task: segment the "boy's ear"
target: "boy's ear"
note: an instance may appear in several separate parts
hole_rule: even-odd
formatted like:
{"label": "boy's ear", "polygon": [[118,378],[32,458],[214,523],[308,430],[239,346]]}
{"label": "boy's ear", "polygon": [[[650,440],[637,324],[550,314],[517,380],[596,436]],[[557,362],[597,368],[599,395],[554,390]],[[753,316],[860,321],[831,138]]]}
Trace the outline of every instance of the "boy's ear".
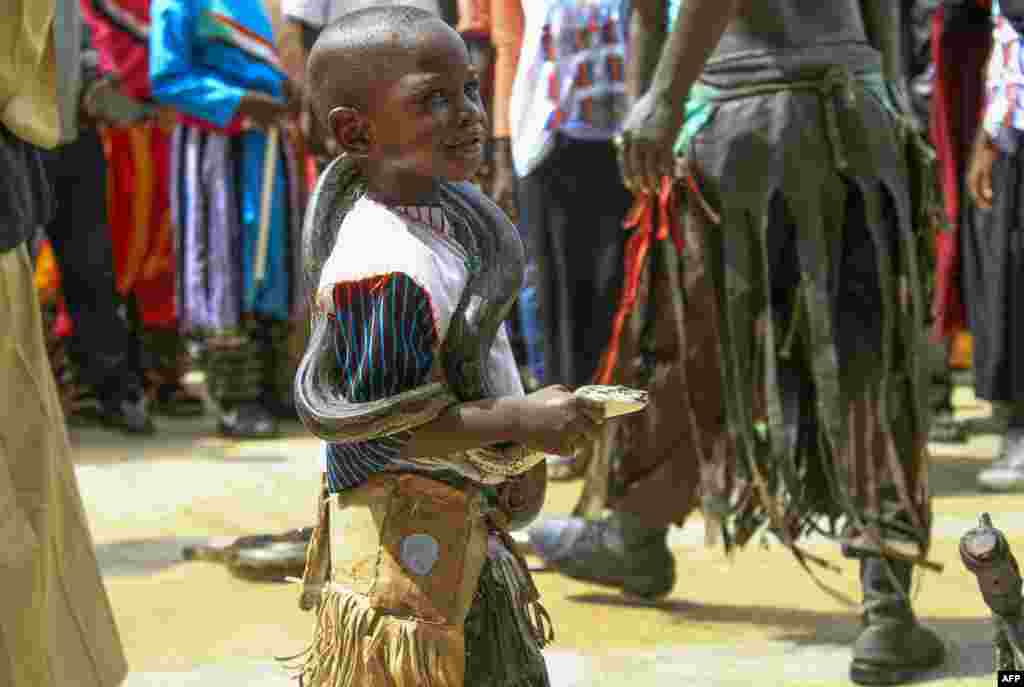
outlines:
{"label": "boy's ear", "polygon": [[343,106],[332,109],[328,116],[328,126],[340,148],[346,153],[355,157],[364,157],[368,155],[372,144],[372,127],[366,115],[356,108]]}

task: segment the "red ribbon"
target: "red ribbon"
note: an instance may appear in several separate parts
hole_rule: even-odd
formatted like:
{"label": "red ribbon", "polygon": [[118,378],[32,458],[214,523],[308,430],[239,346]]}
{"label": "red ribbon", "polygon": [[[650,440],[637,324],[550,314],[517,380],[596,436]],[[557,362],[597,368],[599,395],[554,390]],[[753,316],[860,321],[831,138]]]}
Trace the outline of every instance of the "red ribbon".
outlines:
{"label": "red ribbon", "polygon": [[625,278],[620,302],[613,321],[612,335],[603,357],[601,365],[595,376],[595,384],[609,384],[617,364],[621,346],[621,337],[628,316],[634,311],[638,297],[642,274],[653,240],[662,241],[671,237],[679,254],[683,254],[684,242],[677,212],[678,205],[674,179],[666,176],[662,178],[660,189],[656,196],[647,193],[639,194],[623,222],[624,230],[634,230],[625,247]]}

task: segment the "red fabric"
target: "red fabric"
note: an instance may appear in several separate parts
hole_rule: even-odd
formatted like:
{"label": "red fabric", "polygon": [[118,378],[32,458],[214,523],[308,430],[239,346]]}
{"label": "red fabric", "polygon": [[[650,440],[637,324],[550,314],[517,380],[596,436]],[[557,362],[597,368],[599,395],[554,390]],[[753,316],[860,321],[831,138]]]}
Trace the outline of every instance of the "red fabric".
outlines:
{"label": "red fabric", "polygon": [[[936,338],[946,338],[967,327],[960,282],[961,260],[960,252],[961,182],[965,174],[972,144],[983,113],[985,63],[991,43],[991,34],[975,30],[946,32],[943,7],[933,15],[932,55],[936,68],[936,74],[931,113],[931,135],[938,159],[948,229],[940,231],[936,239],[936,285],[932,311],[934,319],[933,334]],[[988,0],[979,0],[979,5],[988,6]]]}
{"label": "red fabric", "polygon": [[206,120],[183,113],[179,113],[179,121],[184,125],[212,133],[216,133],[228,136],[234,136],[243,132],[243,118],[236,114],[234,118],[228,123],[226,127],[220,127]]}
{"label": "red fabric", "polygon": [[90,27],[92,43],[98,53],[100,65],[104,72],[116,74],[124,90],[133,97],[147,101],[152,94],[149,74],[148,41],[125,26],[124,19],[119,23],[112,13],[117,13],[130,21],[138,28],[148,29],[150,22],[150,0],[81,0],[82,15]]}
{"label": "red fabric", "polygon": [[176,328],[175,259],[169,200],[170,134],[157,123],[151,121],[133,127],[109,128],[104,133],[108,164],[108,212],[118,290],[122,295],[133,294],[136,298],[143,324],[148,328]]}
{"label": "red fabric", "polygon": [[53,325],[53,335],[59,338],[66,338],[71,336],[73,332],[73,322],[67,309],[66,302],[62,296],[58,302],[58,313]]}
{"label": "red fabric", "polygon": [[627,242],[625,248],[625,272],[624,285],[619,306],[614,317],[612,334],[594,381],[598,384],[610,384],[617,365],[623,331],[627,320],[634,309],[638,298],[642,274],[653,240],[663,241],[670,236],[681,256],[685,244],[680,231],[674,180],[664,176],[660,190],[656,198],[648,194],[639,195],[623,223],[624,229],[633,230],[633,234]]}
{"label": "red fabric", "polygon": [[318,177],[316,159],[313,155],[308,153],[304,155],[304,166],[306,185],[308,194],[312,194],[314,192]]}

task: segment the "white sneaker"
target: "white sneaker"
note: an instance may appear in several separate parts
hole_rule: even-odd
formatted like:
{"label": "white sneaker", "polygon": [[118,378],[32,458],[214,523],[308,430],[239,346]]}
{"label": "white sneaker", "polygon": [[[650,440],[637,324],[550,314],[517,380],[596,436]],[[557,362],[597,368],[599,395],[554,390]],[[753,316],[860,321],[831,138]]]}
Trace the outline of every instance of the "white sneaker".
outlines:
{"label": "white sneaker", "polygon": [[985,490],[1002,492],[1024,490],[1024,429],[1012,428],[1004,436],[1001,454],[990,466],[979,473],[977,479],[979,486]]}

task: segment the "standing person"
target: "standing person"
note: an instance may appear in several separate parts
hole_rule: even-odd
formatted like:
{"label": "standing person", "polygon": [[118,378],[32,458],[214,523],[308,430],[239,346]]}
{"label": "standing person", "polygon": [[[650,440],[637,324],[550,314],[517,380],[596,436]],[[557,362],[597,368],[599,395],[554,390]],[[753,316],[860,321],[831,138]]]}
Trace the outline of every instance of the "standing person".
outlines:
{"label": "standing person", "polygon": [[0,320],[5,324],[0,339],[0,538],[5,543],[0,557],[0,586],[4,591],[0,611],[0,684],[12,687],[116,687],[128,671],[115,621],[102,580],[78,488],[62,411],[46,352],[40,314],[26,242],[38,226],[48,221],[53,201],[37,146],[48,148],[73,140],[81,93],[81,27],[77,0],[8,2],[5,19],[0,26],[0,41],[5,47],[0,62],[0,178]]}
{"label": "standing person", "polygon": [[516,201],[517,183],[511,148],[511,100],[518,67],[524,28],[521,0],[460,0],[459,28],[472,50],[474,40],[487,40],[492,59],[488,65],[491,78],[485,91],[491,94],[490,108],[492,123],[491,161],[493,166],[488,191],[492,198],[510,217],[518,218],[518,210]]}
{"label": "standing person", "polygon": [[1024,283],[1018,279],[1024,266],[1024,243],[1020,240],[1024,205],[1021,144],[1024,140],[1024,103],[1019,92],[1024,82],[1024,62],[1021,58],[1024,6],[1012,0],[995,0],[992,5],[993,45],[986,80],[987,97],[982,123],[978,130],[966,183],[979,212],[975,221],[963,229],[963,288],[974,341],[975,387],[977,396],[992,401],[1008,420],[1001,457],[978,475],[981,487],[1002,492],[1024,488],[1024,357],[1020,357],[1024,340]]}
{"label": "standing person", "polygon": [[118,292],[132,310],[134,327],[142,346],[142,366],[152,409],[175,414],[203,412],[201,402],[183,389],[181,383],[186,355],[183,339],[177,331],[174,240],[169,207],[169,143],[176,117],[171,108],[159,108],[152,102],[149,71],[150,0],[83,0],[82,7],[109,91],[116,91],[125,102],[121,121],[103,121],[100,130],[108,165],[108,215]]}
{"label": "standing person", "polygon": [[113,250],[107,209],[106,162],[97,123],[122,116],[131,117],[143,111],[119,94],[115,85],[99,75],[102,68],[91,45],[88,27],[83,26],[83,39],[89,44],[87,67],[92,77],[83,99],[82,117],[77,114],[76,137],[42,154],[55,197],[57,211],[46,227],[62,277],[64,300],[73,325],[68,352],[85,384],[95,393],[99,403],[100,419],[106,424],[131,434],[150,434],[155,432],[144,391],[138,339],[123,311],[116,287]]}
{"label": "standing person", "polygon": [[547,687],[549,680],[541,648],[550,636],[530,575],[506,532],[517,511],[503,494],[523,473],[543,474],[543,455],[595,435],[603,417],[597,405],[555,386],[525,396],[503,322],[522,284],[522,247],[514,225],[468,182],[481,164],[487,120],[469,53],[459,34],[432,14],[409,7],[387,7],[349,13],[323,33],[312,50],[309,73],[317,113],[346,153],[322,174],[305,238],[307,270],[317,297],[316,330],[296,382],[296,399],[308,428],[326,441],[328,491],[305,579],[318,613],[314,642],[302,670],[304,681],[315,687]]}
{"label": "standing person", "polygon": [[526,289],[536,294],[535,310],[527,299],[521,302],[521,315],[531,371],[541,382],[578,386],[591,381],[609,335],[622,280],[624,234],[622,225],[633,199],[618,173],[612,141],[628,108],[625,86],[626,29],[621,0],[539,0],[519,3],[523,36],[510,106],[511,157],[518,180],[519,222],[523,230],[529,262]]}
{"label": "standing person", "polygon": [[[623,132],[621,158],[624,175],[633,188],[651,195],[676,168],[672,145],[684,158],[682,174],[691,191],[685,214],[709,281],[704,291],[685,291],[682,334],[689,335],[690,312],[709,313],[718,341],[701,349],[705,367],[719,366],[721,384],[711,392],[682,378],[691,412],[709,405],[725,414],[731,449],[701,456],[704,494],[729,543],[741,545],[766,524],[788,547],[824,518],[847,555],[860,560],[864,627],[853,647],[850,677],[857,684],[899,684],[943,663],[942,640],[917,622],[909,598],[913,565],[926,563],[931,521],[922,379],[918,355],[924,319],[917,259],[921,214],[910,199],[922,169],[911,128],[901,119],[907,111],[899,38],[899,5],[881,0],[844,0],[823,4],[815,0],[685,0],[649,87],[630,113]],[[625,539],[605,521],[570,520],[545,523],[530,534],[534,546],[556,568],[575,577],[626,588],[630,577],[641,573],[629,564],[638,534]],[[663,1],[633,2],[651,26],[665,26]],[[754,423],[767,415],[767,441],[757,436]],[[701,431],[701,417],[684,410]]]}
{"label": "standing person", "polygon": [[[901,24],[903,28],[901,40],[904,58],[904,72],[908,81],[908,95],[912,106],[913,122],[918,131],[927,132],[930,126],[936,69],[932,48],[933,16],[940,8],[941,0],[902,0]],[[956,420],[952,400],[954,388],[950,361],[952,353],[952,339],[955,334],[935,336],[927,335],[923,338],[925,368],[929,383],[927,395],[928,406],[931,412],[929,441],[949,443],[963,443],[968,439],[964,425]],[[934,318],[930,318],[928,330],[935,334]],[[927,282],[932,285],[935,281],[930,277]]]}
{"label": "standing person", "polygon": [[[992,45],[991,0],[943,0],[932,17],[932,49],[935,71],[931,116],[931,135],[936,151],[943,194],[946,230],[939,232],[936,241],[936,275],[932,305],[933,337],[953,341],[965,331],[970,331],[972,303],[968,299],[965,279],[975,267],[965,262],[965,257],[974,252],[970,247],[979,215],[971,203],[966,184],[969,160],[984,109],[985,65]],[[952,409],[937,413],[932,429],[931,439],[966,439],[965,424],[945,422]],[[1003,413],[996,412],[997,431],[1005,431]]]}
{"label": "standing person", "polygon": [[[184,333],[202,339],[202,363],[210,393],[220,406],[219,430],[224,436],[266,438],[278,433],[277,406],[291,396],[287,345],[289,321],[302,307],[297,294],[298,252],[294,246],[301,218],[299,170],[285,131],[280,135],[279,159],[272,161],[271,201],[263,206],[265,156],[268,148],[268,129],[282,126],[289,108],[290,87],[274,47],[271,23],[262,3],[257,0],[155,0],[151,7],[150,74],[154,99],[184,113],[171,143],[171,203],[173,220],[180,229],[178,245],[178,318]],[[261,215],[269,209],[269,222],[261,231]]]}
{"label": "standing person", "polygon": [[962,239],[965,227],[975,220],[967,180],[969,164],[985,106],[985,72],[992,44],[991,0],[944,0],[933,16],[933,53],[936,71],[931,123],[931,132],[938,159],[946,217],[950,230],[939,234],[936,249],[937,272],[933,307],[936,336],[950,337],[969,326],[962,280]]}

